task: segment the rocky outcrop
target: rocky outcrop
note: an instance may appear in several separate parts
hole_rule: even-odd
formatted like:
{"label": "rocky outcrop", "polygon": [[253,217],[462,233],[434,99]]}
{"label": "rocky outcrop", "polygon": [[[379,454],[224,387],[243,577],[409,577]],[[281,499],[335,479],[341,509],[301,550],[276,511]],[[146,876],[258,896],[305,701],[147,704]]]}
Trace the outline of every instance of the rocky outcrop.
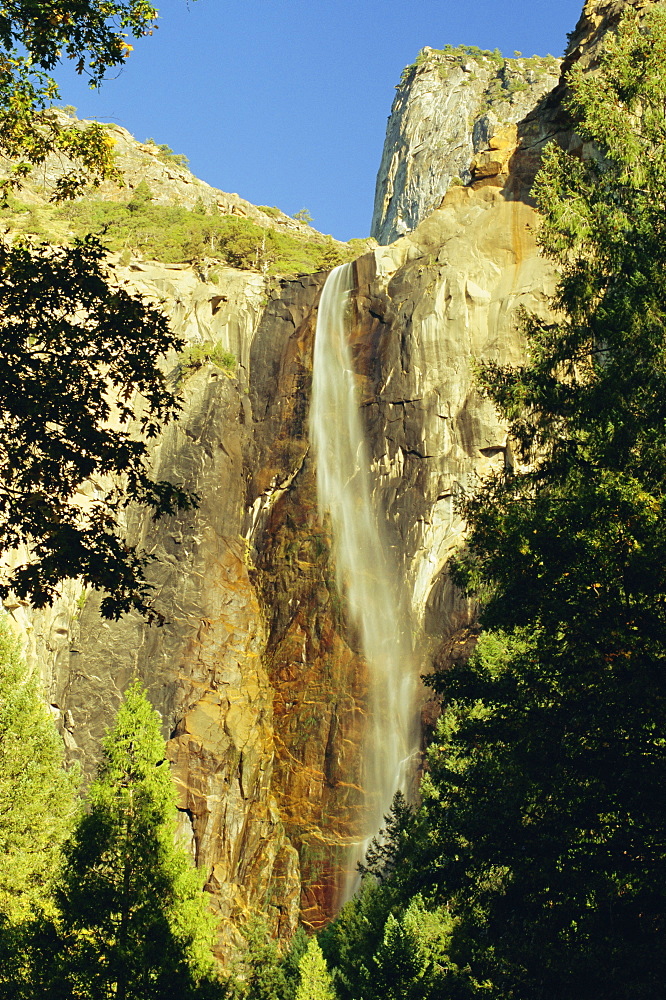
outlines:
{"label": "rocky outcrop", "polygon": [[475,177],[495,176],[507,172],[509,159],[515,148],[516,126],[559,81],[559,61],[551,57],[503,59],[499,53],[486,52],[467,46],[438,51],[427,47],[420,52],[415,64],[404,71],[388,121],[385,143],[377,179],[371,235],[381,244],[387,244],[413,229],[440,205],[451,184],[467,184]]}
{"label": "rocky outcrop", "polygon": [[[153,141],[140,142],[125,129],[113,123],[106,123],[104,127],[114,152],[115,164],[120,172],[118,181],[106,180],[83,196],[108,201],[129,202],[136,188],[142,183],[148,186],[152,203],[160,205],[179,206],[191,210],[201,206],[207,212],[215,212],[247,219],[260,226],[307,237],[320,236],[312,227],[295,219],[273,206],[256,206],[238,195],[221,191],[196,177],[186,166],[186,158]],[[20,197],[22,201],[39,204],[48,203],[56,189],[56,183],[63,173],[76,165],[66,157],[55,155],[47,158],[39,168],[29,175],[27,183],[21,188]],[[71,118],[66,110],[53,109],[48,112],[60,128],[67,128],[75,124],[84,130],[91,122]],[[11,162],[0,155],[0,175]]]}

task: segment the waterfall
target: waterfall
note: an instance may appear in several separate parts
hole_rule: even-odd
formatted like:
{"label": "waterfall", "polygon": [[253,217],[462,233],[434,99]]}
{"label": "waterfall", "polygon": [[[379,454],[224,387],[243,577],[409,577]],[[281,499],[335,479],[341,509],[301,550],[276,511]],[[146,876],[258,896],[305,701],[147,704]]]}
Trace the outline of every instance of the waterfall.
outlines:
{"label": "waterfall", "polygon": [[342,895],[350,896],[356,884],[356,862],[362,859],[371,837],[379,831],[396,789],[406,790],[414,774],[410,762],[416,755],[418,734],[415,705],[416,676],[413,664],[409,623],[399,591],[398,580],[382,523],[385,518],[373,499],[368,448],[363,430],[349,338],[349,301],[352,278],[352,264],[345,264],[333,269],[326,282],[319,305],[314,351],[310,433],[316,463],[319,516],[330,515],[337,585],[346,598],[349,616],[358,633],[370,675],[369,720],[363,756],[363,785],[366,803],[364,835],[350,851],[349,876]]}

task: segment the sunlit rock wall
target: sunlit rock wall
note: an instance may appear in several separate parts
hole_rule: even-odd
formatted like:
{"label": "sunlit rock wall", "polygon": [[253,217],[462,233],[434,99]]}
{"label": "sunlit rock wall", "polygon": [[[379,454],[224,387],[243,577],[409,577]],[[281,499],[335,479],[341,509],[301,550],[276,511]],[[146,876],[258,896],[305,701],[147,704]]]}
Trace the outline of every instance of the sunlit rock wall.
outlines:
{"label": "sunlit rock wall", "polygon": [[[199,510],[156,522],[130,510],[125,531],[158,558],[150,572],[167,625],[149,627],[133,614],[116,623],[100,620],[95,594],[82,594],[73,583],[57,608],[32,618],[30,642],[48,680],[49,698],[70,751],[91,774],[104,728],[110,724],[126,683],[139,675],[162,716],[178,792],[182,832],[207,874],[213,905],[220,919],[219,952],[225,955],[238,939],[237,927],[249,912],[262,910],[275,933],[289,937],[300,914],[308,925],[320,927],[339,905],[349,844],[362,837],[363,747],[368,715],[368,683],[357,635],[346,625],[345,601],[335,588],[328,524],[320,524],[307,424],[317,303],[325,275],[268,283],[259,275],[226,270],[215,286],[202,281],[191,269],[138,265],[118,272],[156,300],[161,297],[177,328],[189,341],[215,341],[239,359],[234,376],[208,363],[189,373],[173,358],[173,379],[180,379],[184,411],[155,447],[155,474],[180,480],[201,497]],[[507,456],[506,432],[472,386],[471,359],[520,360],[521,343],[515,320],[520,306],[543,311],[553,281],[534,245],[532,208],[488,185],[476,190],[459,188],[413,235],[357,261],[352,338],[377,497],[412,608],[419,670],[427,671],[443,645],[470,619],[470,609],[454,595],[446,573],[446,562],[461,540],[463,528],[454,509],[454,495]]]}
{"label": "sunlit rock wall", "polygon": [[451,184],[468,184],[474,175],[498,174],[505,168],[515,142],[515,127],[559,81],[559,61],[552,57],[516,58],[505,60],[492,53],[461,47],[449,50],[423,49],[414,65],[404,70],[388,120],[385,142],[377,178],[371,234],[382,244],[388,244],[413,229],[440,205]]}
{"label": "sunlit rock wall", "polygon": [[[336,593],[328,527],[317,516],[315,469],[306,436],[316,312],[324,274],[271,284],[259,275],[225,270],[214,286],[189,269],[139,264],[118,274],[164,304],[178,331],[192,341],[215,341],[239,359],[234,376],[208,363],[190,373],[172,358],[172,377],[180,380],[184,406],[182,420],[168,428],[154,452],[155,474],[180,480],[202,498],[198,511],[155,522],[131,510],[124,528],[158,558],[150,572],[168,624],[151,628],[132,615],[114,624],[99,619],[95,594],[81,594],[74,583],[53,612],[32,617],[31,644],[48,681],[49,698],[70,751],[92,773],[103,729],[111,723],[125,685],[139,675],[162,716],[178,792],[182,832],[207,875],[212,904],[220,920],[219,955],[239,944],[238,927],[250,911],[265,912],[273,932],[288,938],[300,915],[309,926],[320,927],[339,905],[350,843],[362,837],[363,749],[368,713],[368,682],[356,635],[346,624],[344,595]],[[470,609],[452,592],[445,565],[463,536],[454,507],[454,495],[508,455],[505,430],[472,386],[471,359],[520,360],[521,343],[515,319],[520,306],[543,311],[553,280],[534,246],[534,213],[523,201],[506,199],[500,184],[458,189],[410,237],[358,260],[352,338],[372,461],[375,490],[412,608],[419,669],[425,671],[470,618]]]}

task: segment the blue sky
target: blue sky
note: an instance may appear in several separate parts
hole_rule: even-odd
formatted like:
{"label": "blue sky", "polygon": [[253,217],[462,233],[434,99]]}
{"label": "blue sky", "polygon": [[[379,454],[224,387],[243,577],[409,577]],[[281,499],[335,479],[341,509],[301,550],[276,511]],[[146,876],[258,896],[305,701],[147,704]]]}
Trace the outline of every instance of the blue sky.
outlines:
{"label": "blue sky", "polygon": [[412,63],[421,47],[468,44],[512,54],[517,49],[525,55],[561,55],[582,8],[582,0],[516,0],[506,5],[494,0],[356,0],[194,0],[158,0],[160,28],[152,37],[140,40],[122,72],[95,92],[66,68],[58,73],[63,103],[77,106],[80,116],[119,123],[141,140],[152,137],[189,157],[191,170],[207,182],[259,204],[276,205],[289,214],[307,207],[317,229],[344,240],[369,234],[375,180],[395,86],[405,65]]}

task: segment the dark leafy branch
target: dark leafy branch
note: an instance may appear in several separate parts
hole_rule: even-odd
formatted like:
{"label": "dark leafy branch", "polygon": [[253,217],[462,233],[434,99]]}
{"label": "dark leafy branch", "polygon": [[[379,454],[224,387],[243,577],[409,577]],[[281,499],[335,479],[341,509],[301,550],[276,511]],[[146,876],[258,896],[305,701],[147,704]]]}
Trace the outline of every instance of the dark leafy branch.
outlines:
{"label": "dark leafy branch", "polygon": [[[135,294],[111,281],[103,263],[104,249],[91,237],[72,248],[0,244],[0,425],[0,549],[19,554],[26,543],[30,552],[0,585],[0,595],[6,597],[11,589],[38,607],[52,601],[63,578],[79,576],[86,585],[107,591],[101,606],[104,615],[114,618],[133,607],[151,615],[150,593],[144,573],[147,560],[121,539],[117,522],[123,510],[134,502],[150,509],[156,517],[192,506],[194,501],[179,485],[151,479],[147,463],[147,443],[180,409],[157,363],[170,351],[180,349],[184,343],[174,336],[164,315]],[[93,490],[84,487],[92,477]]]}

